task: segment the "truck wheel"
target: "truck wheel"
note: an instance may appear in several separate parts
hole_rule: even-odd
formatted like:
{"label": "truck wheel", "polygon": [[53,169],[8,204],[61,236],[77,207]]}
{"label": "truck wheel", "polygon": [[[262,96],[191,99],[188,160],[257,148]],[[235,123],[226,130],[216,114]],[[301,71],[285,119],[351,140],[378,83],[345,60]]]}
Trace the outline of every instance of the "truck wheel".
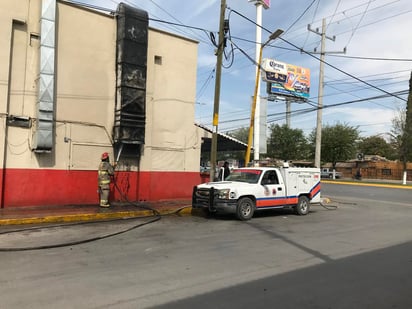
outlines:
{"label": "truck wheel", "polygon": [[310,205],[309,199],[305,196],[300,196],[302,197],[299,197],[298,203],[295,208],[296,214],[299,215],[306,215],[309,213]]}
{"label": "truck wheel", "polygon": [[244,197],[239,200],[237,205],[236,214],[237,218],[242,221],[250,220],[253,216],[255,207],[254,203],[251,198]]}

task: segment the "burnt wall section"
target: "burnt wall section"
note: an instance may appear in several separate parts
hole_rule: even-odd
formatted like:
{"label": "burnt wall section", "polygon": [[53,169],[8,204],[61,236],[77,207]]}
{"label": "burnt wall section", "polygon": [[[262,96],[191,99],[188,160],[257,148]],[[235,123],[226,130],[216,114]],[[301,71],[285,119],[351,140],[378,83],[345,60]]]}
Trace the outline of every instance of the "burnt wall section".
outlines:
{"label": "burnt wall section", "polygon": [[115,143],[120,144],[144,144],[145,132],[146,106],[146,87],[147,65],[148,33],[148,15],[146,11],[143,11],[121,3],[118,7],[117,12],[117,85],[114,127],[113,135]]}

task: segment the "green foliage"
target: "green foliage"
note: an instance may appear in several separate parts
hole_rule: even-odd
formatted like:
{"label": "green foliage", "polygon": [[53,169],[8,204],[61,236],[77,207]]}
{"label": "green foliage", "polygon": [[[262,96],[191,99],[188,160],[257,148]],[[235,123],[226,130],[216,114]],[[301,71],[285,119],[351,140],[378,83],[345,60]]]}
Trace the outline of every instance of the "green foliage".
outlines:
{"label": "green foliage", "polygon": [[235,138],[240,141],[247,144],[248,142],[249,128],[244,127],[226,134],[228,135]]}
{"label": "green foliage", "polygon": [[[342,162],[351,159],[355,157],[357,148],[356,146],[356,142],[359,138],[359,132],[358,128],[349,126],[348,124],[343,124],[339,123],[333,126],[326,126],[322,128],[321,151],[321,162],[331,162],[335,168],[336,162]],[[316,138],[316,129],[314,129],[311,134],[309,138],[312,144],[312,149],[314,153]]]}
{"label": "green foliage", "polygon": [[[243,127],[231,132],[227,132],[226,134],[246,144],[248,143],[249,128],[245,127]],[[231,151],[229,152],[225,152],[220,154],[219,160],[234,159],[241,161],[244,161],[245,157],[245,151]]]}
{"label": "green foliage", "polygon": [[401,160],[402,156],[402,147],[404,130],[405,126],[406,114],[406,110],[404,109],[399,109],[396,117],[392,119],[392,128],[390,132],[390,143],[396,154],[396,159],[397,159]]}
{"label": "green foliage", "polygon": [[412,161],[412,73],[411,71],[411,76],[409,82],[409,92],[406,109],[405,121],[404,130],[402,138],[401,155],[401,159],[404,163],[404,167],[406,168],[406,162],[411,161]]}
{"label": "green foliage", "polygon": [[366,155],[378,155],[386,158],[390,160],[393,160],[397,158],[397,153],[393,148],[385,139],[380,136],[375,135],[370,137],[362,138],[358,145],[358,151]]}
{"label": "green foliage", "polygon": [[404,168],[406,170],[406,163],[412,161],[412,71],[411,73],[411,77],[409,81],[409,93],[406,108],[398,111],[398,115],[393,119],[392,119],[391,142],[392,147],[396,150],[398,159],[403,162]]}
{"label": "green foliage", "polygon": [[308,144],[307,140],[304,135],[303,130],[290,128],[286,125],[281,125],[276,124],[270,126],[270,136],[268,142],[268,154],[270,157],[282,160],[300,160],[308,158]]}

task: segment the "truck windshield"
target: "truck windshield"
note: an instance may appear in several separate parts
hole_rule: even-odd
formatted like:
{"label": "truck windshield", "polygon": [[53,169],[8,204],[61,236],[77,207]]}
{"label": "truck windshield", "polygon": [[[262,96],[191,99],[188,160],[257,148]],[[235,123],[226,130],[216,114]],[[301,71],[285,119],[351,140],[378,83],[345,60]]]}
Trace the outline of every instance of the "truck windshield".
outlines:
{"label": "truck windshield", "polygon": [[229,181],[244,182],[254,184],[252,183],[257,183],[259,179],[262,172],[261,170],[247,169],[234,169],[230,174],[225,180],[225,181]]}

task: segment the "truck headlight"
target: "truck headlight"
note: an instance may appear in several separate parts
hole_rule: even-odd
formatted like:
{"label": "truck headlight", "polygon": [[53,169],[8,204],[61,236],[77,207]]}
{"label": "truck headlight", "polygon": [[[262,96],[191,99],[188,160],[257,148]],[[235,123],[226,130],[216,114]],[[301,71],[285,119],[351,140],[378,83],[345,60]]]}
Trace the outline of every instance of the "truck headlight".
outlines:
{"label": "truck headlight", "polygon": [[229,199],[230,193],[230,189],[221,189],[219,190],[218,191],[218,195],[219,199]]}

